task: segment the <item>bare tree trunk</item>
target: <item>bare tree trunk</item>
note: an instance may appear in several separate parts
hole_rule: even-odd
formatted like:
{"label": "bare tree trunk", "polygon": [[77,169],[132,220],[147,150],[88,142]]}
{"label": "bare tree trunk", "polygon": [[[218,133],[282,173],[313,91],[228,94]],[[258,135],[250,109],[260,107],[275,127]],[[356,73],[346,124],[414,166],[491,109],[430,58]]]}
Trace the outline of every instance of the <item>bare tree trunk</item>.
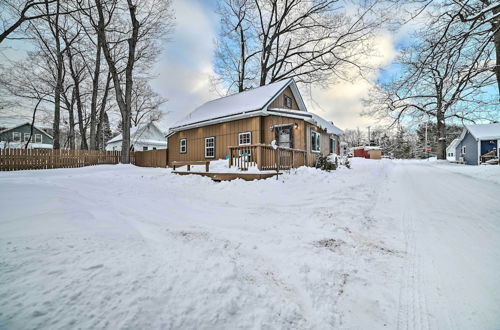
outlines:
{"label": "bare tree trunk", "polygon": [[77,72],[74,63],[74,57],[72,52],[71,45],[66,40],[67,44],[68,63],[69,62],[71,76],[74,84],[74,94],[77,106],[78,124],[81,140],[80,145],[80,149],[84,150],[88,149],[87,139],[86,134],[86,128],[84,124],[83,107],[81,98],[80,87],[81,78],[80,75],[81,72]]}
{"label": "bare tree trunk", "polygon": [[[494,46],[495,44],[496,58],[495,69],[494,69],[496,76],[497,83],[497,87],[499,92],[499,100],[500,98],[500,18],[498,18],[492,22],[492,26],[494,33],[493,38]],[[500,14],[500,7],[495,7],[492,11],[494,15],[496,15]]]}
{"label": "bare tree trunk", "polygon": [[75,127],[74,118],[74,108],[75,98],[74,87],[72,90],[71,99],[72,100],[68,99],[66,92],[63,95],[67,110],[68,110],[69,127],[68,138],[67,136],[67,141],[69,144],[69,149],[74,150],[75,148],[75,138],[74,125]]}
{"label": "bare tree trunk", "polygon": [[111,80],[111,76],[109,72],[108,73],[106,83],[106,85],[101,103],[99,114],[99,120],[97,125],[96,144],[96,149],[99,150],[104,150],[105,148],[105,143],[102,138],[103,134],[103,124],[104,116],[106,112],[106,107],[109,88],[109,87]]}
{"label": "bare tree trunk", "polygon": [[437,139],[438,137],[437,146],[437,152],[436,150],[437,159],[444,160],[446,159],[446,145],[447,147],[446,140],[445,118],[445,117],[444,113],[442,109],[438,109],[438,110],[436,114],[437,124]]}
{"label": "bare tree trunk", "polygon": [[[90,149],[95,150],[99,149],[98,144],[98,139],[99,133],[96,134],[97,118],[97,99],[99,87],[100,64],[101,60],[101,41],[98,37],[97,44],[94,75],[93,77],[92,86],[91,113],[90,116]],[[107,93],[107,91],[104,92]]]}
{"label": "bare tree trunk", "polygon": [[130,17],[132,25],[132,33],[128,41],[128,52],[127,65],[125,71],[125,94],[121,87],[119,73],[116,67],[115,61],[112,56],[106,37],[106,33],[105,29],[104,20],[103,6],[100,0],[95,0],[97,10],[99,14],[99,18],[97,30],[98,36],[101,40],[103,53],[108,64],[109,70],[112,76],[116,95],[116,100],[122,116],[122,133],[121,162],[125,164],[130,163],[130,138],[132,90],[133,84],[133,70],[135,62],[135,52],[139,34],[139,23],[136,17],[136,9],[131,0],[127,0]]}
{"label": "bare tree trunk", "polygon": [[28,141],[26,141],[25,149],[27,149],[29,144],[32,139],[33,133],[33,129],[35,121],[36,116],[36,112],[40,103],[41,103],[42,99],[39,99],[36,104],[33,112],[31,124],[30,131],[30,135]]}
{"label": "bare tree trunk", "polygon": [[[56,57],[57,76],[57,80],[55,89],[54,104],[53,138],[53,149],[60,149],[60,117],[61,99],[61,95],[63,88],[63,55],[61,50],[60,31],[59,23],[60,11],[60,2],[61,1],[57,0],[56,5],[56,12],[53,17],[54,21],[49,17],[49,24],[55,43],[56,47],[56,51],[55,55]],[[48,14],[49,12],[48,3],[46,3],[46,10]]]}

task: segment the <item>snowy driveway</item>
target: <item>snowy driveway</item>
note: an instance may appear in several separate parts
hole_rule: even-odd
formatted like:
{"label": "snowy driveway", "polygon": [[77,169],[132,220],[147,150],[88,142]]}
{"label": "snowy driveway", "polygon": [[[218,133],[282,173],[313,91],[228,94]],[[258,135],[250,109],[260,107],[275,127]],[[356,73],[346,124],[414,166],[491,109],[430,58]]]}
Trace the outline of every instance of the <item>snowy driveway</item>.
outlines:
{"label": "snowy driveway", "polygon": [[499,329],[500,322],[500,167],[478,172],[478,168],[445,166],[433,163],[354,160],[353,169],[327,173],[305,168],[276,180],[248,182],[214,183],[205,178],[176,176],[164,169],[137,168],[132,166],[103,166],[75,169],[0,173],[0,329],[128,328],[133,329],[333,329]]}

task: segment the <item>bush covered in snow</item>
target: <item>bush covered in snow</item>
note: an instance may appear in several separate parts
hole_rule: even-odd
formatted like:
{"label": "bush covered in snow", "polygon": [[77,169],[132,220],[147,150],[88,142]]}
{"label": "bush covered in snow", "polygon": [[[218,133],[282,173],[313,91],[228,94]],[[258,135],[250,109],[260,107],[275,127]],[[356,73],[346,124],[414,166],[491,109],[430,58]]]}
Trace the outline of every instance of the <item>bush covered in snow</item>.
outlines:
{"label": "bush covered in snow", "polygon": [[336,157],[333,158],[334,160],[328,156],[318,156],[316,160],[316,162],[315,167],[326,171],[336,170],[338,166],[338,158]]}

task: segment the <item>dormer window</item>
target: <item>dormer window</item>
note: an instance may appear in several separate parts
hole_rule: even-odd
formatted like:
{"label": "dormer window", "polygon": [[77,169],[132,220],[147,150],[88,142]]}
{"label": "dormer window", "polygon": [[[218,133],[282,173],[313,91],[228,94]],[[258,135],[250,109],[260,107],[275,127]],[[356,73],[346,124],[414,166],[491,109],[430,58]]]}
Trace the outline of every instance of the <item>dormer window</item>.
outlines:
{"label": "dormer window", "polygon": [[286,95],[284,95],[284,101],[285,107],[290,108],[292,108],[292,98]]}

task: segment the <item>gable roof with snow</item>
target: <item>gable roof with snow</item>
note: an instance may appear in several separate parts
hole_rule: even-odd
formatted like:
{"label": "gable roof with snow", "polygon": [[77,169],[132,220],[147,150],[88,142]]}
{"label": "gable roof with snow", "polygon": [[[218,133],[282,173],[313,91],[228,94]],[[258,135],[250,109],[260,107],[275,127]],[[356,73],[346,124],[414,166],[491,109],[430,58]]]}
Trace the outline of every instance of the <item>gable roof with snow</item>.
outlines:
{"label": "gable roof with snow", "polygon": [[[27,125],[31,126],[31,122],[27,121],[15,121],[15,120],[9,123],[11,125],[7,126],[4,121],[0,126],[1,127],[6,128],[2,130],[0,130],[0,134],[10,131],[23,126]],[[53,139],[53,137],[41,128],[36,125],[33,125],[33,127],[51,139]]]}
{"label": "gable roof with snow", "polygon": [[466,128],[475,139],[480,140],[496,139],[500,139],[500,123],[494,123],[490,124],[484,124],[470,125],[466,125]]}
{"label": "gable roof with snow", "polygon": [[[152,144],[162,145],[166,145],[166,140],[162,131],[154,122],[149,122],[151,123],[130,128],[131,144],[137,143]],[[106,143],[109,144],[119,142],[123,140],[122,134],[119,134]]]}
{"label": "gable roof with snow", "polygon": [[[447,152],[449,152],[454,151],[460,142],[462,140],[459,138],[457,138],[453,140],[447,147]],[[450,151],[448,151],[448,150],[452,150]]]}
{"label": "gable roof with snow", "polygon": [[[341,135],[344,132],[330,122],[315,114],[308,112],[294,79],[290,78],[267,85],[224,97],[207,102],[196,109],[183,119],[170,128],[171,133],[185,129],[215,124],[221,122],[246,118],[259,115],[269,115],[277,113],[283,116],[303,119],[324,129],[329,133]],[[269,105],[289,86],[300,110],[282,109],[268,109]]]}

